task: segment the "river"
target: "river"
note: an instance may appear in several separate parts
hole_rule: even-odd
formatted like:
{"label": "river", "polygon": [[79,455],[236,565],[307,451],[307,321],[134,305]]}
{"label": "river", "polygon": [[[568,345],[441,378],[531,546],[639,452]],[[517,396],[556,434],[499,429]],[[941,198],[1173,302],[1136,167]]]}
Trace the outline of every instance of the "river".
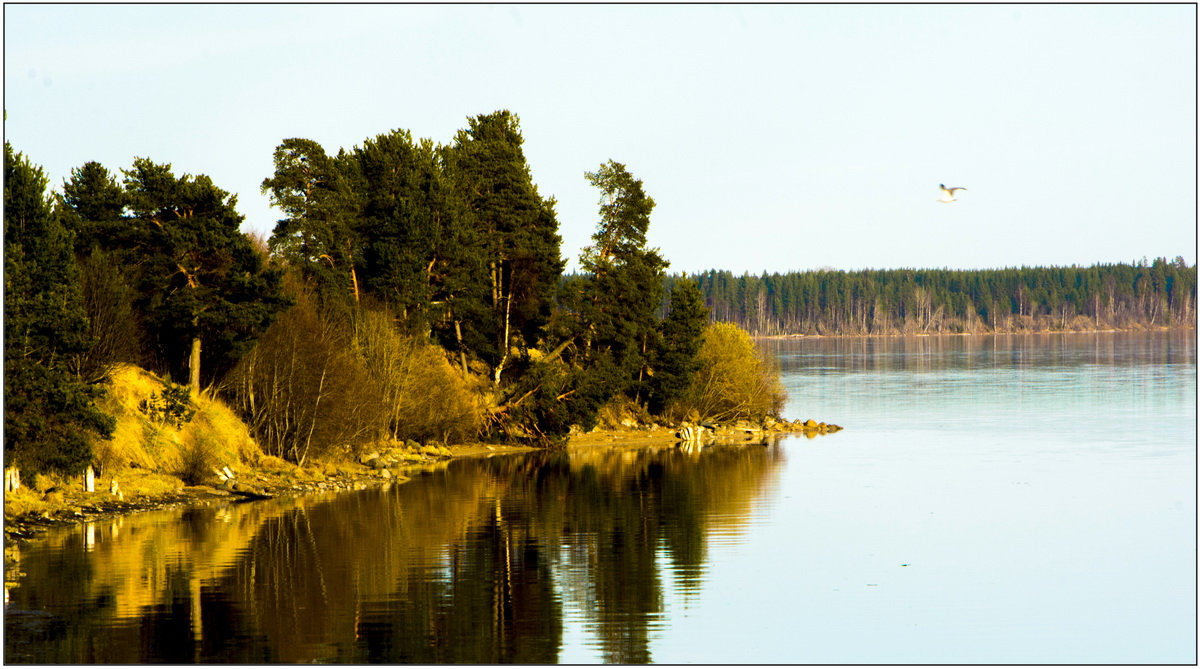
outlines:
{"label": "river", "polygon": [[50,532],[19,547],[20,576],[7,585],[5,660],[10,663],[753,663],[1118,663],[1194,663],[1196,659],[1196,353],[1194,332],[1164,333],[774,340],[763,344],[778,359],[790,397],[784,415],[838,423],[845,431],[813,439],[794,435],[763,446],[713,446],[696,453],[674,448],[611,448],[459,460],[403,486],[152,512]]}

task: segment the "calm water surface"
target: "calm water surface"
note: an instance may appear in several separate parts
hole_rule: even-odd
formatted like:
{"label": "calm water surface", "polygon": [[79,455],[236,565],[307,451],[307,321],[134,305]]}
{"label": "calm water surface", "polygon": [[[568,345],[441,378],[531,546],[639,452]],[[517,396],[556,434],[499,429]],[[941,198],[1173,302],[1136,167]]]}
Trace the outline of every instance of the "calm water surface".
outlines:
{"label": "calm water surface", "polygon": [[441,471],[389,489],[148,513],[56,532],[21,547],[6,612],[5,661],[45,663],[233,662],[544,663],[1195,663],[1196,369],[1193,333],[776,341],[765,344],[778,358],[791,396],[785,414],[839,423],[847,430],[814,440],[795,436],[771,445],[704,449],[609,449],[455,461]]}

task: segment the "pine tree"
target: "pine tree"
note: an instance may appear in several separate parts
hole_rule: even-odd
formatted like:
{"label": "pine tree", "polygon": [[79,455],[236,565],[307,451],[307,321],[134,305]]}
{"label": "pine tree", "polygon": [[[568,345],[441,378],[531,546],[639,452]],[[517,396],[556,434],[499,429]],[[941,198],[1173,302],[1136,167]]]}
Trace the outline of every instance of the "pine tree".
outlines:
{"label": "pine tree", "polygon": [[78,269],[73,256],[73,238],[45,196],[47,183],[44,173],[6,143],[4,168],[5,322],[5,460],[35,471],[55,470],[73,474],[83,470],[91,459],[90,438],[111,436],[114,421],[94,408],[98,390],[83,383],[68,371],[69,359],[89,349],[88,324],[82,303]]}
{"label": "pine tree", "polygon": [[207,175],[175,177],[170,166],[139,157],[126,173],[125,184],[130,200],[132,239],[143,256],[140,291],[148,331],[153,333],[167,367],[177,378],[186,374],[193,393],[201,391],[201,350],[208,349],[206,375],[211,382],[227,371],[287,303],[280,291],[280,271],[269,268],[239,227],[243,218],[235,209],[236,197],[215,186]]}
{"label": "pine tree", "polygon": [[477,261],[486,268],[485,285],[475,290],[486,298],[486,313],[456,314],[471,331],[476,353],[492,367],[494,380],[499,383],[515,349],[520,350],[536,345],[550,315],[554,292],[563,268],[554,201],[539,196],[524,156],[518,118],[507,110],[470,118],[468,129],[459,131],[454,144],[444,152],[448,174],[465,206],[466,224],[478,230]]}
{"label": "pine tree", "polygon": [[359,299],[360,287],[356,263],[361,259],[360,232],[361,200],[354,187],[356,162],[350,154],[329,157],[319,143],[307,139],[291,138],[283,141],[274,152],[275,175],[264,180],[261,191],[270,194],[272,204],[283,210],[287,217],[278,222],[269,240],[270,249],[291,264],[299,267],[307,278],[314,279],[326,299]]}
{"label": "pine tree", "polygon": [[591,246],[586,248],[581,257],[581,265],[589,275],[583,290],[582,320],[585,325],[584,344],[591,365],[596,365],[605,357],[616,376],[607,382],[612,394],[627,393],[634,397],[643,394],[641,386],[647,377],[649,352],[657,347],[657,311],[660,304],[664,273],[667,263],[656,250],[647,246],[646,234],[655,203],[644,191],[641,181],[634,178],[622,164],[609,160],[596,172],[587,174],[588,181],[601,190],[600,221]]}

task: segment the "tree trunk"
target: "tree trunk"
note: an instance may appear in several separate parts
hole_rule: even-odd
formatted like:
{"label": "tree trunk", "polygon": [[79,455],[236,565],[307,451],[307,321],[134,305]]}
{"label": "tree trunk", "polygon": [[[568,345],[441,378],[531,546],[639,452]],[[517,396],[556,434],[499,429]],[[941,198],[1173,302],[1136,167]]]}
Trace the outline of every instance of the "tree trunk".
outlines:
{"label": "tree trunk", "polygon": [[201,339],[198,337],[193,337],[189,362],[189,386],[194,397],[198,396],[200,392],[200,374],[201,352]]}
{"label": "tree trunk", "polygon": [[464,377],[468,374],[468,364],[464,346],[461,327],[461,321],[455,320],[454,322],[457,341],[459,349],[460,360]]}

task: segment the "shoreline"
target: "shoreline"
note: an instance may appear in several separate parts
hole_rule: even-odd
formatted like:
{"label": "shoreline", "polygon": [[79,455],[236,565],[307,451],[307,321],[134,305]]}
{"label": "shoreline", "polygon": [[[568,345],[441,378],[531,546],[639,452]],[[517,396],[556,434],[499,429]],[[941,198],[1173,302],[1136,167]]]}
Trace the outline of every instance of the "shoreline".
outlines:
{"label": "shoreline", "polygon": [[[63,489],[52,489],[42,494],[27,487],[4,494],[4,537],[6,546],[33,539],[52,528],[83,524],[141,512],[221,502],[239,503],[325,492],[358,490],[390,484],[401,484],[445,467],[451,460],[532,452],[546,449],[527,446],[473,442],[445,447],[440,454],[424,454],[415,462],[411,456],[401,463],[376,466],[373,461],[313,461],[302,467],[289,464],[285,467],[258,466],[242,468],[228,484],[188,485],[179,477],[136,470],[127,471],[117,476],[131,488],[134,482],[153,481],[170,489],[126,496],[102,491],[85,492],[79,476]],[[595,430],[570,436],[564,448],[628,447],[633,448],[684,444],[674,427],[649,426],[620,429]],[[757,428],[741,423],[709,429],[699,443],[761,444],[766,438],[799,433],[813,436],[841,431],[841,426],[798,420],[780,421],[772,428]]]}

